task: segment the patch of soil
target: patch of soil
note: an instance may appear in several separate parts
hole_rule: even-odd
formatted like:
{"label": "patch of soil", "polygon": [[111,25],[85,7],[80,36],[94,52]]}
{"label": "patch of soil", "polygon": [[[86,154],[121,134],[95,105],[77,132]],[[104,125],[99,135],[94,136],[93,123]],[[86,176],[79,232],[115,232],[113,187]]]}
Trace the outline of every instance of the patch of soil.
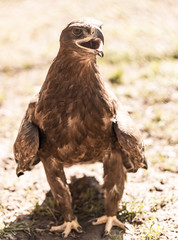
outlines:
{"label": "patch of soil", "polygon": [[[103,239],[102,235],[104,232],[104,225],[97,226],[93,226],[90,220],[100,216],[104,213],[104,195],[102,190],[97,180],[93,177],[88,177],[84,177],[79,179],[73,178],[70,186],[71,192],[73,199],[73,206],[75,214],[77,214],[80,223],[84,231],[84,234],[79,234],[73,231],[68,238],[70,240],[74,239],[87,240],[98,240]],[[40,240],[44,239],[47,240],[58,239],[62,239],[61,233],[57,232],[50,232],[49,230],[52,225],[59,225],[63,223],[63,221],[59,211],[56,208],[51,192],[50,191],[46,193],[45,199],[42,204],[37,206],[30,214],[21,215],[13,222],[6,228],[4,234],[0,235],[0,239],[9,239],[16,240],[20,239],[27,240],[31,239]],[[118,235],[116,236],[123,236],[123,232],[118,229],[115,229],[111,232]]]}

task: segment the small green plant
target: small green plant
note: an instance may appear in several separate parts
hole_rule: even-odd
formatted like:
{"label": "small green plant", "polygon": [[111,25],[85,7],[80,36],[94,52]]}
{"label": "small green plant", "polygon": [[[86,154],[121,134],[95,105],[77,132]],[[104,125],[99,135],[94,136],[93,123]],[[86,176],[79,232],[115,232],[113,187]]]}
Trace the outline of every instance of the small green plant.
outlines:
{"label": "small green plant", "polygon": [[126,220],[131,223],[136,216],[137,214],[141,214],[143,211],[143,202],[136,202],[132,201],[131,203],[125,202],[122,203],[122,207],[118,212],[118,218],[122,221],[126,221]]}
{"label": "small green plant", "polygon": [[34,65],[32,63],[28,62],[27,62],[23,64],[23,69],[27,71],[31,70],[32,68],[33,70]]}
{"label": "small green plant", "polygon": [[159,73],[160,69],[160,62],[158,60],[156,61],[157,60],[153,61],[150,63],[150,72],[152,76],[155,76]]}
{"label": "small green plant", "polygon": [[55,201],[52,199],[51,198],[47,199],[47,202],[42,206],[39,205],[38,202],[37,202],[33,211],[34,214],[36,215],[49,216],[53,216],[53,217],[56,221],[55,212]]}
{"label": "small green plant", "polygon": [[161,111],[157,111],[156,113],[155,111],[155,117],[154,115],[153,121],[157,123],[161,121],[162,121],[162,115]]}
{"label": "small green plant", "polygon": [[2,68],[2,72],[6,74],[7,75],[11,75],[12,71],[12,67],[10,66],[5,66]]}
{"label": "small green plant", "polygon": [[42,210],[41,206],[37,203],[39,202],[37,202],[34,209],[33,208],[33,213],[36,214],[40,214],[40,213]]}
{"label": "small green plant", "polygon": [[4,229],[0,229],[0,238],[4,236],[10,234],[8,233],[13,233],[17,231],[26,231],[28,232],[30,228],[34,223],[34,221],[28,224],[24,223],[25,222],[14,223],[8,226],[6,223],[4,223],[5,227]]}
{"label": "small green plant", "polygon": [[140,227],[141,234],[140,237],[141,240],[158,240],[160,236],[164,234],[168,229],[168,228],[157,223],[156,218],[155,216],[151,218],[148,218],[144,226],[142,224]]}
{"label": "small green plant", "polygon": [[78,204],[74,204],[74,212],[78,215],[79,219],[83,219],[87,216],[94,217],[101,215],[103,211],[104,205],[103,207],[103,203],[101,199],[96,199],[95,193],[94,193],[93,189],[89,189],[89,187],[87,190],[80,195],[80,204],[78,201]]}
{"label": "small green plant", "polygon": [[109,79],[109,81],[113,84],[122,84],[123,80],[122,82],[123,78],[123,73],[122,69],[118,69]]}
{"label": "small green plant", "polygon": [[110,240],[122,240],[124,238],[120,235],[112,234],[110,236]]}

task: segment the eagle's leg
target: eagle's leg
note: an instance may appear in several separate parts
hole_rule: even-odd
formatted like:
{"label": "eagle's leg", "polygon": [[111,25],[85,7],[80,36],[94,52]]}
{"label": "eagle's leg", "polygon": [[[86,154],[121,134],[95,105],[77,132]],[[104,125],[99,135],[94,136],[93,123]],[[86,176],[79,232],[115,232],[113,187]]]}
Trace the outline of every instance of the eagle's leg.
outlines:
{"label": "eagle's leg", "polygon": [[77,219],[73,213],[72,206],[72,200],[71,195],[68,184],[67,184],[65,175],[62,164],[58,163],[57,159],[52,158],[44,161],[42,160],[45,170],[48,182],[50,186],[52,194],[63,216],[64,220],[64,224],[63,224],[59,226],[54,226],[49,230],[52,231],[60,231],[64,232],[62,234],[63,238],[65,238],[69,235],[72,230],[73,229],[80,233],[83,232],[81,227],[78,222]]}
{"label": "eagle's leg", "polygon": [[105,191],[105,215],[101,217],[94,220],[92,224],[95,225],[106,223],[105,228],[104,235],[108,235],[110,232],[113,226],[117,226],[125,230],[126,230],[126,228],[124,224],[118,220],[116,216],[120,200],[121,200],[123,193],[124,189],[124,185],[126,178],[126,174],[122,163],[122,159],[120,153],[118,152],[112,152],[105,158],[103,162],[104,166],[104,183],[103,187]]}

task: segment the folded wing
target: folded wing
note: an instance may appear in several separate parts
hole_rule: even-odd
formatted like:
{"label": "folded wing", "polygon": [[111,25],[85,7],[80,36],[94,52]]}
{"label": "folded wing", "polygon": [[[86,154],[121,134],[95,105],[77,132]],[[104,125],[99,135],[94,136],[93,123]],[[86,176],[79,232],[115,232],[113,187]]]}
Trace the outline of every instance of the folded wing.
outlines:
{"label": "folded wing", "polygon": [[126,168],[128,172],[136,172],[140,167],[142,168],[146,168],[147,170],[147,164],[144,153],[144,146],[142,137],[140,132],[135,125],[135,124],[129,115],[121,105],[119,105],[117,109],[117,111],[116,115],[113,119],[113,129],[117,138],[119,144],[121,149],[122,155],[123,163]]}
{"label": "folded wing", "polygon": [[16,140],[14,144],[14,148],[13,148],[15,159],[18,165],[17,168],[16,173],[18,177],[22,175],[26,170],[31,170],[33,166],[37,164],[39,162],[38,155],[39,143],[40,145],[39,136],[39,131],[38,127],[33,124],[33,123],[29,121],[28,113],[26,113],[26,114],[22,121]]}

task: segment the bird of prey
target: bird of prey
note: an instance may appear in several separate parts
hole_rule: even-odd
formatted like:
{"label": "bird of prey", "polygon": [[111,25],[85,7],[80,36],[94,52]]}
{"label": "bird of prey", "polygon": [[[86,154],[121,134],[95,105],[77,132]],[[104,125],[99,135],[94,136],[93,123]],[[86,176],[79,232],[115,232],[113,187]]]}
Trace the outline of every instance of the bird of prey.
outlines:
{"label": "bird of prey", "polygon": [[144,154],[144,146],[140,132],[135,125],[122,105],[113,95],[109,93],[102,80],[97,65],[96,56],[104,57],[102,47],[104,43],[104,38],[100,22],[90,18],[85,18],[70,23],[62,32],[60,38],[60,48],[57,55],[49,69],[46,79],[38,95],[30,102],[25,115],[23,119],[14,145],[14,154],[17,164],[17,176],[22,175],[26,170],[30,170],[36,164],[41,161],[43,164],[49,185],[53,196],[62,213],[64,220],[64,224],[52,227],[50,231],[62,231],[63,237],[67,238],[71,231],[73,229],[80,233],[82,230],[72,209],[72,201],[71,194],[66,179],[64,168],[76,164],[86,163],[103,162],[104,173],[105,211],[104,215],[94,220],[93,225],[105,223],[105,235],[109,234],[113,226],[117,226],[125,230],[126,228],[124,224],[118,220],[116,216],[119,204],[123,194],[125,181],[127,172],[135,172],[140,168],[147,168],[147,165]]}

